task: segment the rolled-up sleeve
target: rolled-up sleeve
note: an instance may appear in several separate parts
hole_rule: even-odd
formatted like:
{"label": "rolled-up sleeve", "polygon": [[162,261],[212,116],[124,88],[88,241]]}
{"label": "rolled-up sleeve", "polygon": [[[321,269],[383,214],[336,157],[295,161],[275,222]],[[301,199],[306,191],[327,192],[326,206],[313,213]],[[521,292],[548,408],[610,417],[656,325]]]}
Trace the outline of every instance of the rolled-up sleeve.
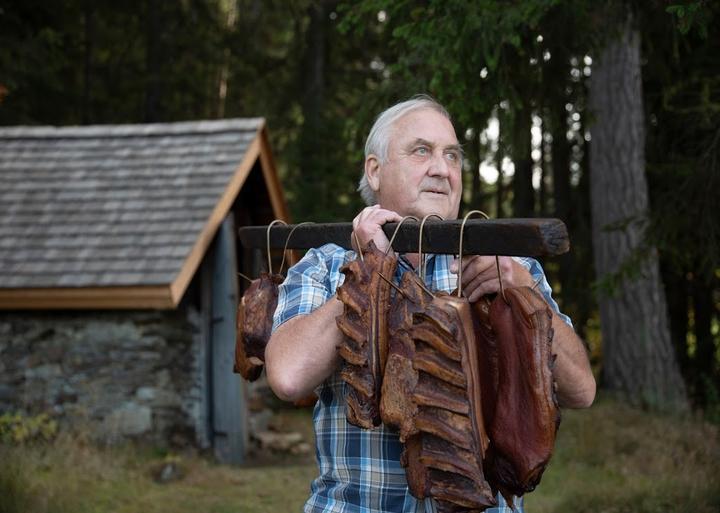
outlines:
{"label": "rolled-up sleeve", "polygon": [[345,262],[354,257],[354,253],[346,251],[335,245],[329,244],[319,248],[309,250],[303,258],[294,266],[289,269],[286,278],[279,288],[278,301],[273,320],[273,331],[282,324],[295,316],[308,314],[321,306],[331,298],[344,277],[338,270]]}
{"label": "rolled-up sleeve", "polygon": [[535,284],[535,289],[542,294],[545,300],[555,311],[562,320],[571,327],[573,327],[571,319],[560,311],[557,303],[552,296],[552,290],[546,278],[542,267],[538,261],[532,258],[526,257],[514,257],[515,260],[527,268],[530,273]]}

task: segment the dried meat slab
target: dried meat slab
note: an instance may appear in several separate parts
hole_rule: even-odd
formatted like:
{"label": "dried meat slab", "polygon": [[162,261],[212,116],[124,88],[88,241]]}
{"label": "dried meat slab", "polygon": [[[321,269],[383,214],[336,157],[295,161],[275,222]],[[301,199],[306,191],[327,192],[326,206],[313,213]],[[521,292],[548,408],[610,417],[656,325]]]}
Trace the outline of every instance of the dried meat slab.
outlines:
{"label": "dried meat slab", "polygon": [[485,462],[486,472],[493,487],[497,489],[510,501],[513,495],[520,496],[534,489],[551,457],[560,420],[560,413],[555,395],[552,370],[555,357],[552,353],[552,316],[548,306],[539,294],[527,287],[505,289],[507,304],[499,294],[492,302],[489,312],[489,319],[496,338],[497,358],[497,397],[488,430],[492,443]]}
{"label": "dried meat slab", "polygon": [[418,275],[413,272],[405,272],[400,280],[399,289],[392,301],[388,317],[389,347],[381,393],[380,410],[382,421],[386,426],[398,430],[401,442],[405,442],[407,438],[417,432],[414,422],[417,411],[417,405],[411,396],[418,382],[418,372],[413,366],[415,355],[415,346],[409,332],[413,324],[413,314],[425,309],[432,299]]}
{"label": "dried meat slab", "polygon": [[483,417],[478,348],[475,342],[474,326],[469,303],[465,299],[447,295],[435,296],[424,310],[414,313],[414,322],[410,332],[415,345],[414,367],[418,372],[418,379],[412,395],[418,410],[413,422],[418,432],[407,439],[401,462],[405,467],[410,491],[417,498],[433,497],[437,502],[439,512],[465,512],[483,510],[496,504],[493,492],[484,475],[483,458],[489,444]]}
{"label": "dried meat slab", "polygon": [[337,351],[343,360],[343,367],[340,374],[342,379],[350,386],[346,397],[348,422],[359,427],[372,428],[381,424],[380,401],[382,383],[388,351],[388,337],[387,316],[389,309],[391,285],[382,278],[379,273],[391,280],[397,266],[397,259],[378,250],[371,241],[363,251],[363,259],[358,258],[346,264],[340,269],[345,275],[344,283],[337,289],[337,297],[344,305],[343,314],[337,317],[337,324],[344,337]]}
{"label": "dried meat slab", "polygon": [[241,374],[246,380],[253,381],[258,379],[263,369],[265,358],[265,348],[270,337],[275,309],[277,305],[278,293],[278,286],[285,280],[281,275],[275,274],[261,273],[261,276],[253,281],[241,299],[238,307],[236,323],[236,338],[234,372]]}
{"label": "dried meat slab", "polygon": [[492,422],[494,417],[499,383],[498,356],[497,340],[490,321],[490,313],[491,299],[484,295],[478,301],[471,303],[471,310],[476,342],[479,356],[479,372],[482,395],[482,403],[483,417],[487,428]]}

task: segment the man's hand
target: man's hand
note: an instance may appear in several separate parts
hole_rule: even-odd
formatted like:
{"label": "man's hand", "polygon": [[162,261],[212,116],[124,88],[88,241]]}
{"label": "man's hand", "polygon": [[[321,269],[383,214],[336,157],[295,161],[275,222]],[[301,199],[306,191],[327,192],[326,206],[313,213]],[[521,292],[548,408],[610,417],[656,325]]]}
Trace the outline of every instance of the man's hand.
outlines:
{"label": "man's hand", "polygon": [[[403,218],[396,212],[384,209],[377,205],[363,209],[353,220],[353,225],[354,235],[351,240],[354,246],[358,241],[362,248],[355,248],[360,251],[372,240],[380,251],[386,252],[389,247],[389,241],[382,229],[382,225],[388,222],[399,222]],[[357,242],[354,238],[357,237]]]}
{"label": "man's hand", "polygon": [[[477,301],[483,295],[500,292],[500,287],[495,256],[488,256],[474,255],[463,257],[462,291],[464,296],[471,302]],[[523,266],[510,257],[503,256],[499,258],[500,271],[504,287],[513,287],[526,286],[533,287],[534,283],[528,270]],[[457,274],[459,262],[457,258],[450,266],[450,271]]]}

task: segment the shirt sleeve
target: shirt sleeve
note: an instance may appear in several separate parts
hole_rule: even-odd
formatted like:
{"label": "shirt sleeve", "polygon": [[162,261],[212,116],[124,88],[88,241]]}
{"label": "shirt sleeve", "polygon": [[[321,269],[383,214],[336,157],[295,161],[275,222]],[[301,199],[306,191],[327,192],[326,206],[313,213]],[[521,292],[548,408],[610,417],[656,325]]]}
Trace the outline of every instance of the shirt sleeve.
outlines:
{"label": "shirt sleeve", "polygon": [[352,257],[353,252],[347,252],[338,246],[329,244],[316,249],[310,249],[298,263],[290,268],[284,281],[279,287],[278,296],[278,302],[273,319],[273,332],[283,323],[299,315],[305,315],[310,313],[321,306],[331,298],[344,277],[339,268]]}
{"label": "shirt sleeve", "polygon": [[538,261],[532,258],[526,257],[514,257],[512,258],[528,269],[535,284],[535,288],[542,294],[545,300],[553,309],[563,321],[571,327],[573,327],[571,319],[566,315],[559,311],[559,307],[552,296],[552,290],[546,278],[542,267]]}

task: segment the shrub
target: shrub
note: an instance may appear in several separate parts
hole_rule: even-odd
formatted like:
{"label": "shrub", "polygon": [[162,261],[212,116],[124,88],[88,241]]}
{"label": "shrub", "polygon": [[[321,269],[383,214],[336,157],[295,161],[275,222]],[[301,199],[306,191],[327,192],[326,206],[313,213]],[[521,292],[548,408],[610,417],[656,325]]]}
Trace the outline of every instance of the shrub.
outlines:
{"label": "shrub", "polygon": [[0,442],[4,444],[15,445],[19,445],[36,442],[48,442],[56,437],[58,430],[57,422],[44,413],[34,416],[26,416],[20,413],[5,413],[0,416]]}

